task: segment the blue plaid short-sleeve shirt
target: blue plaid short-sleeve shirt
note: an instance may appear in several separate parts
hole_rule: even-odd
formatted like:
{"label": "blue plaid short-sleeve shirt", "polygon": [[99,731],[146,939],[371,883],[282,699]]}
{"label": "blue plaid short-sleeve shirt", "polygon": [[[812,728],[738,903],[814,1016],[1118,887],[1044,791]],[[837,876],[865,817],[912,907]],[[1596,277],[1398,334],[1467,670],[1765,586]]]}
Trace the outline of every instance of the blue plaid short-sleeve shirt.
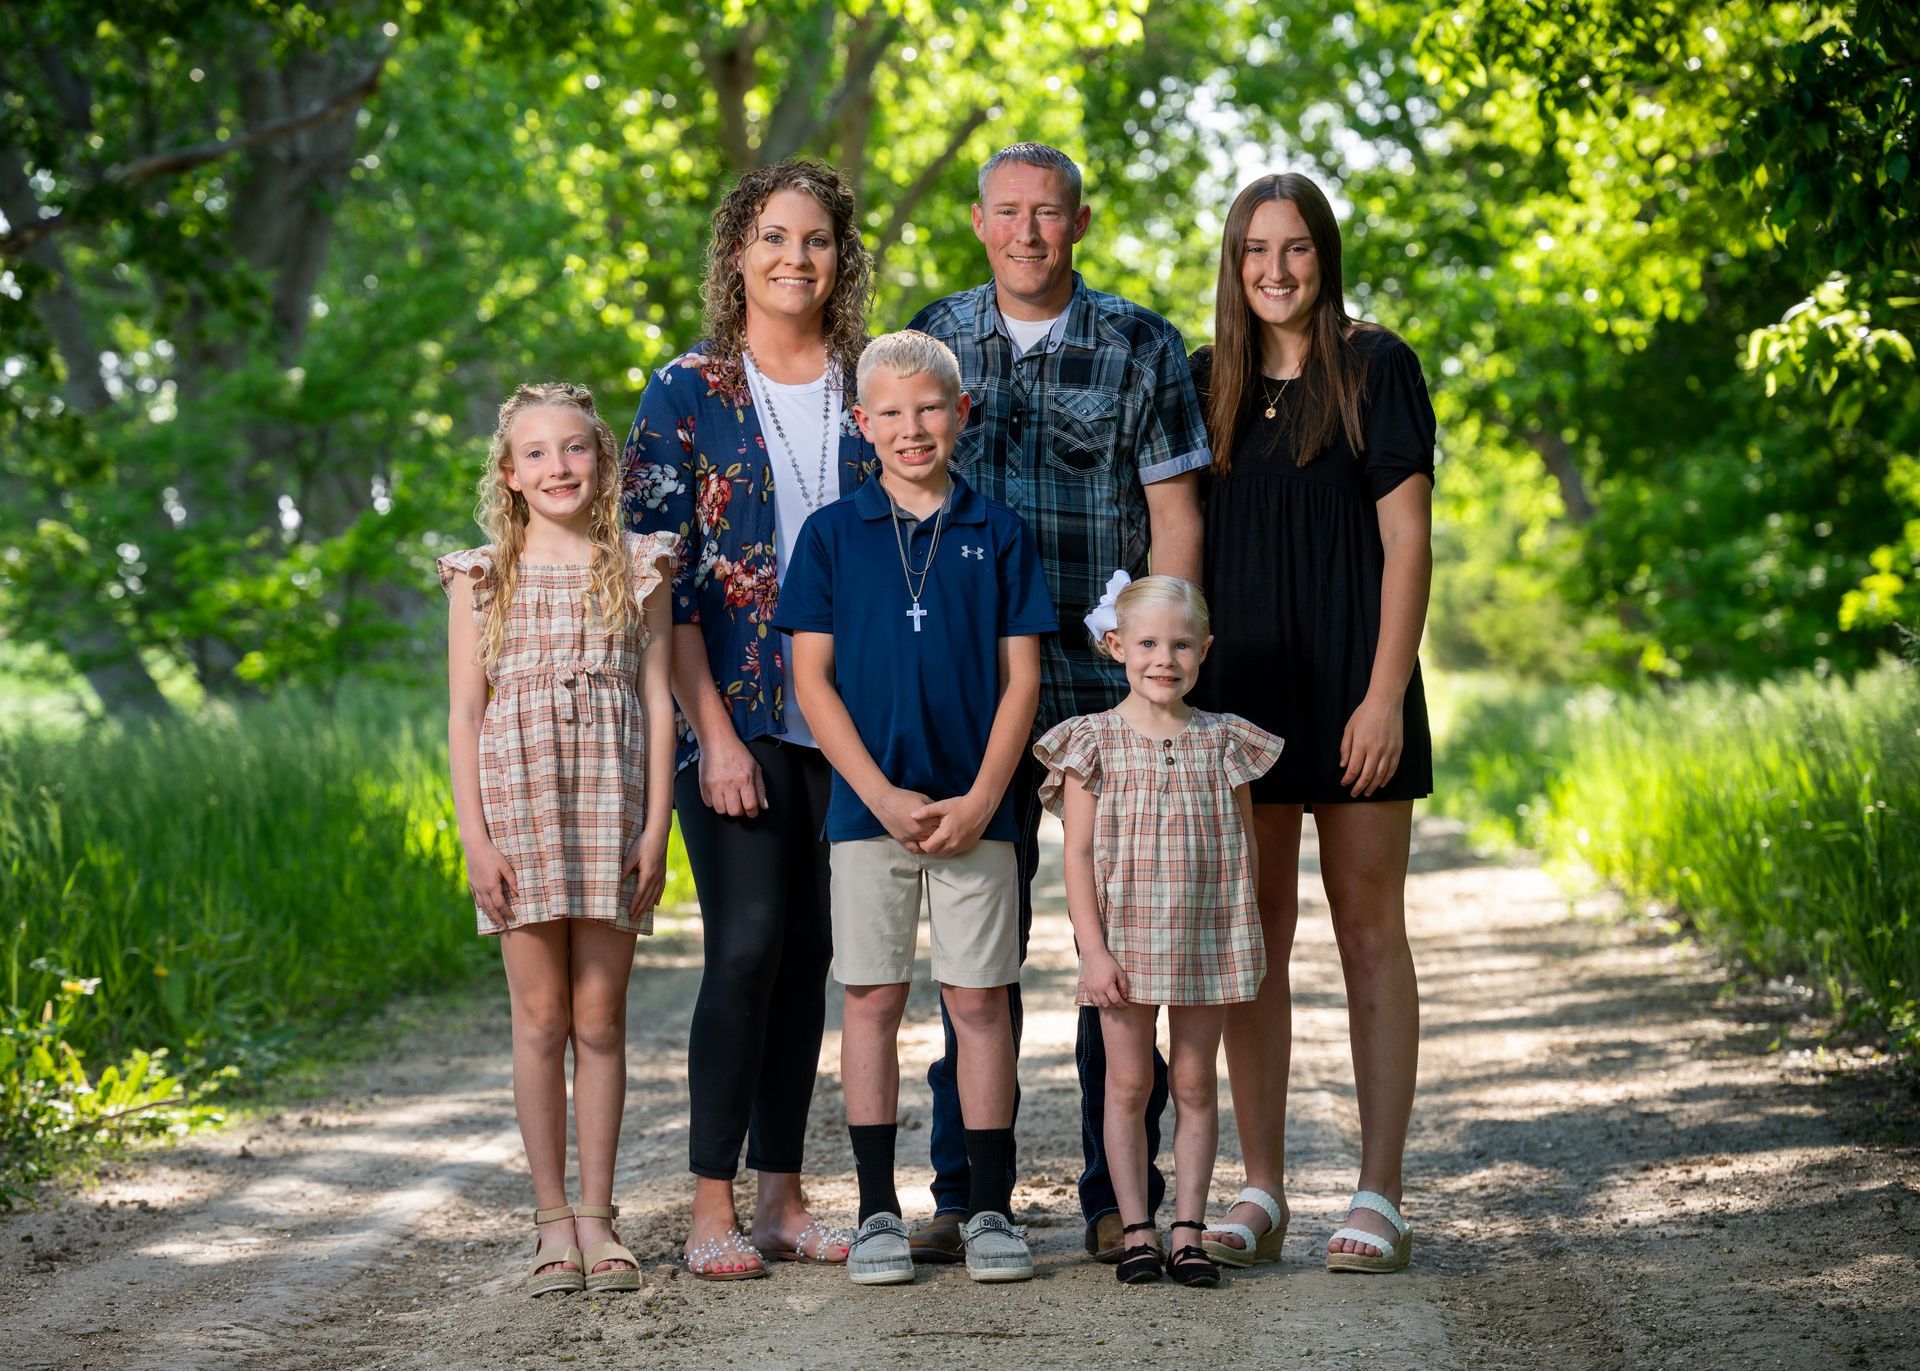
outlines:
{"label": "blue plaid short-sleeve shirt", "polygon": [[1137,577],[1147,571],[1149,528],[1144,486],[1210,465],[1210,448],[1181,335],[1167,319],[1119,297],[1090,289],[1075,272],[1072,301],[1047,337],[1019,356],[996,303],[993,283],[942,298],[921,310],[910,324],[952,347],[974,406],[953,453],[953,465],[975,489],[1015,509],[1031,526],[1063,632],[1042,639],[1042,688],[1035,735],[1066,718],[1111,708],[1127,691],[1120,667],[1092,650],[1081,621],[1117,568]]}

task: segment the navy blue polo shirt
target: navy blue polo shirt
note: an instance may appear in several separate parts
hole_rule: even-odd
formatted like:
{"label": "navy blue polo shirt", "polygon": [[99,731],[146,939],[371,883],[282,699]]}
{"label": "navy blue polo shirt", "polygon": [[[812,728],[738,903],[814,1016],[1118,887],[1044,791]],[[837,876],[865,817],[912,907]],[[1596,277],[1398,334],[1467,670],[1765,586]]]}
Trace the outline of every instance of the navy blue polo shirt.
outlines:
{"label": "navy blue polo shirt", "polygon": [[[972,489],[954,474],[949,506],[933,553],[934,519],[897,522],[882,481],[875,479],[807,518],[794,547],[772,625],[783,632],[832,634],[836,686],[870,755],[891,784],[942,800],[970,791],[983,763],[999,698],[998,643],[1001,638],[1054,633],[1059,629],[1032,532],[1014,511]],[[833,843],[887,835],[886,829],[836,771],[825,834]],[[985,840],[1015,840],[1012,805],[1005,796],[982,835]],[[915,617],[901,560],[901,541],[916,571],[933,555]]]}

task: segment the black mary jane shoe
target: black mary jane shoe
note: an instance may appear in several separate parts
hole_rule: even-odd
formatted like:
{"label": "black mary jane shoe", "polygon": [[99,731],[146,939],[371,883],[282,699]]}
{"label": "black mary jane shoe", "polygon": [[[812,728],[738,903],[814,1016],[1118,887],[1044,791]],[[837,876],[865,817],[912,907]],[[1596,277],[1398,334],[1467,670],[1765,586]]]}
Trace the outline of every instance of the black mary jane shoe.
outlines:
{"label": "black mary jane shoe", "polygon": [[[1116,1277],[1121,1283],[1131,1285],[1158,1283],[1162,1275],[1162,1254],[1157,1246],[1145,1242],[1125,1247],[1116,1268]],[[1148,1221],[1123,1226],[1123,1235],[1137,1232],[1157,1232],[1154,1223]]]}
{"label": "black mary jane shoe", "polygon": [[[1198,1244],[1186,1244],[1175,1249],[1168,1261],[1166,1271],[1178,1285],[1189,1287],[1208,1288],[1218,1287],[1221,1280],[1219,1267]],[[1170,1232],[1183,1228],[1205,1231],[1205,1224],[1198,1221],[1174,1221],[1169,1228]]]}

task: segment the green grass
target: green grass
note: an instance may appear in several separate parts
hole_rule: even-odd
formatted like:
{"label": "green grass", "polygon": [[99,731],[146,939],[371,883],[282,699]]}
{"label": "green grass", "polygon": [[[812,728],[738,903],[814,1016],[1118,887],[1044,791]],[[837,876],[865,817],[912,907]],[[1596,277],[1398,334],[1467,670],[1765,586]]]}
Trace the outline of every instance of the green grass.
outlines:
{"label": "green grass", "polygon": [[1545,799],[1548,779],[1567,765],[1580,720],[1604,708],[1610,694],[1596,687],[1583,693],[1575,687],[1516,683],[1490,673],[1434,673],[1425,678],[1435,745],[1435,793],[1427,803],[1428,812],[1465,820],[1475,843],[1490,849],[1540,845],[1547,813]]}
{"label": "green grass", "polygon": [[1443,681],[1435,711],[1440,743],[1435,810],[1466,818],[1483,837],[1536,844],[1553,854],[1579,860],[1635,898],[1671,907],[1717,945],[1762,974],[1806,976],[1844,1020],[1876,1025],[1910,1061],[1920,1056],[1920,680],[1912,667],[1888,664],[1847,683],[1801,673],[1758,687],[1706,682],[1639,696],[1558,688],[1504,689],[1483,680]]}
{"label": "green grass", "polygon": [[[16,1050],[0,1047],[0,1100],[31,1066],[33,1044],[56,1019],[62,1031],[45,1049],[52,1067],[73,1063],[126,1063],[140,1052],[164,1048],[190,1084],[237,1062],[249,1076],[313,1051],[328,1030],[366,1017],[395,993],[455,984],[498,964],[496,946],[475,934],[447,778],[443,704],[428,691],[356,685],[329,701],[303,694],[139,728],[75,724],[11,733],[0,741],[0,1007]],[[666,903],[693,898],[676,834]]]}

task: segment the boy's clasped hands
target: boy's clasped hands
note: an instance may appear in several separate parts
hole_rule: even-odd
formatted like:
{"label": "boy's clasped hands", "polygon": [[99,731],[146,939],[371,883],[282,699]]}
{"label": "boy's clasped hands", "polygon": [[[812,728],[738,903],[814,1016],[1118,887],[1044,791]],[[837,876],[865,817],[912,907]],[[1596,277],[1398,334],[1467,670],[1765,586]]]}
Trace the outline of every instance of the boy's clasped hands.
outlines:
{"label": "boy's clasped hands", "polygon": [[890,836],[909,852],[934,856],[958,856],[970,851],[979,840],[997,806],[969,794],[936,801],[919,792],[890,786],[869,805]]}

